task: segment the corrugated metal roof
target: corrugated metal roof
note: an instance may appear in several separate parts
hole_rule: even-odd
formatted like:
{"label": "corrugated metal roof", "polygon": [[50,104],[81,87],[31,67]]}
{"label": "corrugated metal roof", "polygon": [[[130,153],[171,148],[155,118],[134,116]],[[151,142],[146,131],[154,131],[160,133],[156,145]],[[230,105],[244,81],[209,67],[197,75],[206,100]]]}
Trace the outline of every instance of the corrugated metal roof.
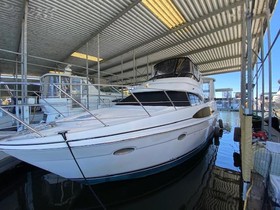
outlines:
{"label": "corrugated metal roof", "polygon": [[[97,56],[97,35],[99,34],[101,65],[102,76],[116,83],[123,79],[131,83],[137,75],[137,82],[147,79],[147,72],[151,74],[151,65],[163,59],[179,56],[188,56],[198,65],[203,74],[207,75],[235,71],[239,71],[241,64],[241,40],[242,8],[245,0],[194,0],[190,1],[176,0],[171,1],[186,22],[176,27],[171,29],[145,6],[140,0],[121,0],[117,1],[105,0],[29,0],[28,23],[27,33],[28,39],[28,73],[34,75],[41,75],[52,69],[63,69],[66,63],[73,63],[73,69],[75,73],[85,74],[86,61],[81,59],[69,56],[75,51]],[[25,0],[1,0],[0,5],[0,73],[15,73],[15,63],[16,55],[7,51],[19,52],[20,46],[21,25],[25,4]],[[253,39],[253,50],[257,52],[261,28],[265,19],[266,0],[255,0],[253,11],[252,31]],[[90,74],[94,74],[97,67],[96,63],[90,61]],[[270,9],[273,10],[276,4],[276,0],[269,0]],[[88,50],[85,46],[88,41]],[[136,61],[132,62],[135,55]],[[123,70],[124,74],[120,75]]]}

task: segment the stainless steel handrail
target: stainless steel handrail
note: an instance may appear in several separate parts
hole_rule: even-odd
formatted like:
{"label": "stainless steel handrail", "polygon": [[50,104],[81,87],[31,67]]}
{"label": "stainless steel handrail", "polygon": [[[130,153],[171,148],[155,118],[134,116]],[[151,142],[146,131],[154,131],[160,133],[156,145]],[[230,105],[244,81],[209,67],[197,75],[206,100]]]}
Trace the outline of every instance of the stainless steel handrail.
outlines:
{"label": "stainless steel handrail", "polygon": [[[130,89],[129,92],[134,98],[137,102],[150,117],[151,117],[151,115],[144,106]],[[151,88],[149,89],[159,90],[163,91],[165,94],[169,101],[172,105],[175,111],[177,111],[177,109],[174,103],[170,97],[169,96],[167,92],[166,91],[166,90],[155,88]]]}
{"label": "stainless steel handrail", "polygon": [[33,91],[34,94],[36,95],[50,106],[56,111],[64,117],[65,117],[64,113],[63,115],[62,112],[58,111],[58,109],[57,109],[53,106],[46,100],[37,93],[38,92]]}
{"label": "stainless steel handrail", "polygon": [[75,102],[87,112],[97,120],[105,126],[109,126],[106,124],[93,114],[82,104],[75,99],[65,91],[56,85],[55,84],[51,84],[62,92],[67,96],[73,100]]}
{"label": "stainless steel handrail", "polygon": [[175,110],[177,110],[173,102],[167,93],[166,90],[163,90],[168,99],[171,103],[173,106]]}
{"label": "stainless steel handrail", "polygon": [[129,91],[131,94],[135,99],[141,106],[147,114],[151,117],[150,113],[146,110],[142,104],[134,94],[130,91]]}
{"label": "stainless steel handrail", "polygon": [[11,113],[6,110],[0,106],[0,110],[1,110],[5,113],[12,117],[14,119],[21,123],[29,129],[34,132],[41,137],[43,137],[43,136],[40,132],[33,128],[25,122],[20,119]]}

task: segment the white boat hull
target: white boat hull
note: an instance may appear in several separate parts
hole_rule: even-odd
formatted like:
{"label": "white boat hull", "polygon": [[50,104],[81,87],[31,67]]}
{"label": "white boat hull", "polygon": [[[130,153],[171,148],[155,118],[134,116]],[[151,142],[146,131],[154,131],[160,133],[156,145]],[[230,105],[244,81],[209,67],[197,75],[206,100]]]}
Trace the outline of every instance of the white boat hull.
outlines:
{"label": "white boat hull", "polygon": [[[201,150],[206,143],[209,136],[213,133],[216,122],[216,114],[203,118],[179,118],[188,111],[186,110],[172,111],[177,113],[178,117],[178,121],[161,123],[145,129],[141,129],[145,123],[139,124],[134,131],[128,132],[119,132],[114,134],[110,134],[111,127],[107,127],[109,136],[102,136],[102,142],[98,140],[101,136],[95,136],[89,137],[81,132],[79,135],[75,134],[75,139],[71,140],[71,134],[65,134],[66,138],[71,150],[67,146],[67,145],[61,134],[54,136],[51,141],[57,143],[45,144],[35,144],[19,145],[18,149],[14,144],[13,149],[4,150],[9,154],[25,161],[29,163],[59,175],[63,177],[79,181],[85,181],[84,177],[91,183],[111,181],[145,176],[165,170],[188,159]],[[149,123],[149,119],[143,122]],[[165,116],[160,116],[163,120]]]}

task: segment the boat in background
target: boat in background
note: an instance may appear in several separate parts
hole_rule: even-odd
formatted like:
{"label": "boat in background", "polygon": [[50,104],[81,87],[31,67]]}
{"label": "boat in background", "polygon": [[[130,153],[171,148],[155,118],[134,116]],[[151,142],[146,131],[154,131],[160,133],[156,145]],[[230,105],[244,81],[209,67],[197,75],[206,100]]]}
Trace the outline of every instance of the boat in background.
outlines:
{"label": "boat in background", "polygon": [[202,77],[203,86],[204,102],[208,102],[211,103],[211,107],[214,107],[215,111],[217,109],[217,105],[215,99],[215,87],[214,82],[215,84],[215,80],[214,78],[206,77]]}
{"label": "boat in background", "polygon": [[66,117],[83,112],[84,110],[81,105],[81,104],[90,110],[112,106],[117,101],[123,98],[123,94],[115,87],[111,85],[100,85],[100,86],[92,84],[86,77],[84,77],[73,75],[69,65],[68,65],[63,72],[54,72],[48,73],[44,75],[40,78],[41,83],[40,98],[39,102],[41,106],[44,113],[44,121],[48,123],[56,120],[62,117]]}
{"label": "boat in background", "polygon": [[203,88],[203,81],[196,65],[188,58],[181,57],[166,60],[159,63],[154,66],[155,73],[154,77],[140,85],[133,88],[130,95],[111,107],[99,109],[58,120],[54,123],[39,126],[33,129],[34,133],[24,132],[0,142],[0,150],[26,162],[69,179],[90,184],[143,177],[169,169],[188,160],[208,145],[208,140],[212,138],[217,124],[218,113],[214,101],[204,101]]}
{"label": "boat in background", "polygon": [[[0,105],[1,103],[0,116],[0,131],[12,131],[21,130],[21,125],[12,117],[14,116],[23,120],[22,111],[23,109],[27,113],[28,111],[28,120],[24,120],[30,124],[37,124],[42,121],[43,117],[43,113],[39,104],[38,96],[34,93],[39,92],[40,87],[40,83],[34,78],[28,78],[28,82],[24,83],[25,82],[17,82],[17,79],[9,77],[4,77],[3,81],[0,82],[1,92]],[[21,89],[23,84],[26,84],[27,88],[27,99],[25,104],[23,103]]]}
{"label": "boat in background", "polygon": [[[20,125],[18,125],[17,121],[8,114],[0,110],[0,131],[16,131],[20,129]],[[41,112],[40,107],[38,104],[28,104],[29,109],[29,124],[38,124],[42,121],[43,117],[43,112]],[[15,105],[8,105],[4,107],[1,108],[3,108],[9,112],[11,114],[15,115],[15,111],[12,111],[15,109]],[[18,106],[20,107],[19,109],[22,109],[19,104]]]}
{"label": "boat in background", "polygon": [[[277,93],[273,96],[272,100],[273,106],[273,110],[277,118],[280,120],[280,86],[279,87]],[[278,81],[279,85],[280,85],[280,78]]]}

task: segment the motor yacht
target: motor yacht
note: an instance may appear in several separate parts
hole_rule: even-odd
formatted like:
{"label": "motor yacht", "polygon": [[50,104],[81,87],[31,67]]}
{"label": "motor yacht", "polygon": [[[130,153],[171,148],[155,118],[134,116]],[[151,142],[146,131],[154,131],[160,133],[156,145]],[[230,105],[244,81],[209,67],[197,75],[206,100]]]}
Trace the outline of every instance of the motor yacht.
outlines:
{"label": "motor yacht", "polygon": [[31,128],[32,132],[24,131],[15,136],[0,141],[0,150],[30,164],[72,180],[92,184],[104,182],[138,178],[161,172],[186,161],[195,155],[207,145],[209,140],[214,134],[217,123],[218,114],[214,100],[205,100],[203,92],[203,80],[197,66],[187,57],[171,58],[158,63],[154,67],[154,77],[140,85],[131,88],[130,95],[110,107],[93,110],[64,118],[51,123]]}

